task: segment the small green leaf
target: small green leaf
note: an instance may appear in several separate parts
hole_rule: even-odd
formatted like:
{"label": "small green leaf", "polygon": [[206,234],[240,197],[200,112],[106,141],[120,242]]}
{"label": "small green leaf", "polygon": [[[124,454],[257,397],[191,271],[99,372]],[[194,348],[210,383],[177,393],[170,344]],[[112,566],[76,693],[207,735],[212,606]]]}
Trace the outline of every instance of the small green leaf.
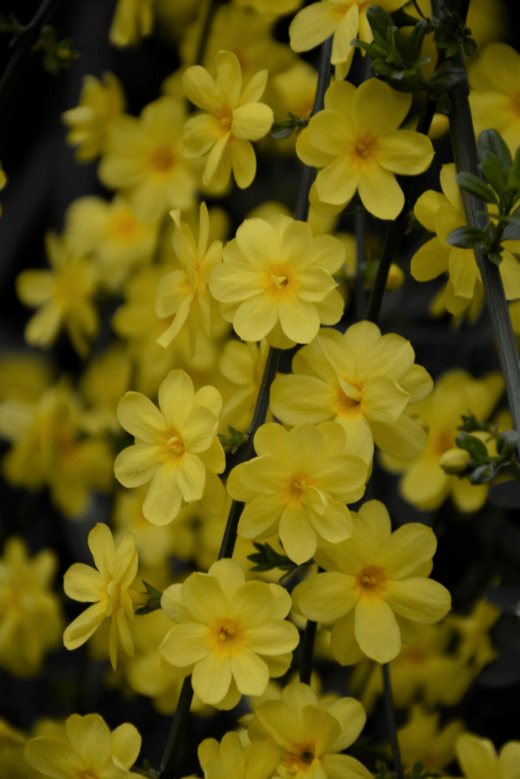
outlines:
{"label": "small green leaf", "polygon": [[512,157],[508,147],[498,132],[493,129],[487,129],[482,132],[478,139],[478,148],[479,158],[483,161],[487,155],[491,154],[497,159],[505,178],[512,164]]}
{"label": "small green leaf", "polygon": [[411,33],[406,40],[405,45],[406,51],[410,62],[414,62],[419,59],[424,38],[428,31],[428,23],[424,20],[419,20]]}
{"label": "small green leaf", "polygon": [[455,443],[458,448],[465,450],[469,453],[474,460],[478,461],[488,457],[488,454],[486,446],[480,439],[465,432],[460,432],[455,439]]}
{"label": "small green leaf", "polygon": [[472,248],[481,247],[488,242],[488,235],[483,231],[473,227],[467,226],[454,229],[448,236],[446,240],[451,245],[463,248]]}
{"label": "small green leaf", "polygon": [[491,252],[493,253],[487,253],[486,256],[493,263],[498,266],[500,265],[503,259],[502,255],[500,253],[496,252]]}
{"label": "small green leaf", "polygon": [[484,484],[490,481],[495,477],[496,473],[496,467],[491,463],[490,463],[477,466],[469,476],[470,483],[475,484]]}
{"label": "small green leaf", "polygon": [[283,139],[289,137],[294,131],[296,127],[286,127],[271,132],[271,137],[277,139]]}
{"label": "small green leaf", "polygon": [[439,112],[447,114],[451,113],[451,107],[452,105],[450,97],[446,94],[440,94],[436,99],[436,107]]}
{"label": "small green leaf", "polygon": [[472,38],[465,38],[463,42],[463,46],[464,52],[468,57],[472,57],[476,55],[477,50],[477,46],[476,41]]}
{"label": "small green leaf", "polygon": [[509,170],[508,179],[508,185],[515,185],[520,187],[520,146],[516,152],[513,162]]}
{"label": "small green leaf", "polygon": [[493,154],[489,152],[482,157],[479,163],[479,167],[497,194],[502,198],[507,188],[507,178],[497,157]]}
{"label": "small green leaf", "polygon": [[366,16],[372,30],[377,30],[386,40],[387,28],[395,26],[393,19],[389,14],[380,7],[376,5],[371,5],[366,12]]}
{"label": "small green leaf", "polygon": [[488,185],[483,182],[478,176],[468,172],[459,172],[456,177],[460,187],[472,194],[484,202],[491,203],[498,205],[498,200],[495,194]]}

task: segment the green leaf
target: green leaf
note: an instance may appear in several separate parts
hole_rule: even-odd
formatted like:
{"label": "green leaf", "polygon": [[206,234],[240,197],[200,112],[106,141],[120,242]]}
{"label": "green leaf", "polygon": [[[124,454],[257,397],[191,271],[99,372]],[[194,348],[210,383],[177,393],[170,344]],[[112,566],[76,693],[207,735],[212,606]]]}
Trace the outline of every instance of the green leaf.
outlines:
{"label": "green leaf", "polygon": [[446,240],[450,244],[462,248],[474,248],[484,246],[488,241],[488,235],[483,231],[473,227],[467,226],[454,229],[448,236]]}
{"label": "green leaf", "polygon": [[377,30],[386,40],[387,31],[389,27],[394,27],[395,25],[391,16],[380,7],[376,5],[371,5],[366,12],[366,16],[372,30]]}
{"label": "green leaf", "polygon": [[464,52],[466,56],[471,57],[475,56],[477,50],[477,46],[476,41],[472,38],[465,38],[463,42],[463,46]]}
{"label": "green leaf", "polygon": [[428,23],[424,20],[419,20],[411,33],[406,40],[405,49],[409,59],[409,62],[415,62],[419,59],[424,38],[428,31]]}
{"label": "green leaf", "polygon": [[436,107],[438,111],[442,113],[449,114],[451,110],[452,103],[450,97],[446,94],[442,94],[436,97]]}
{"label": "green leaf", "polygon": [[480,465],[479,464],[469,476],[470,483],[475,484],[482,484],[486,483],[490,481],[495,477],[496,473],[496,467],[491,463]]}
{"label": "green leaf", "polygon": [[478,461],[488,457],[488,452],[485,444],[480,439],[465,432],[460,432],[455,439],[455,443],[458,448],[465,450],[469,453],[474,460]]}
{"label": "green leaf", "polygon": [[460,187],[472,194],[484,202],[491,203],[498,205],[498,200],[495,194],[488,185],[483,182],[477,175],[467,172],[459,172],[456,177]]}
{"label": "green leaf", "polygon": [[492,253],[487,253],[486,256],[493,263],[498,266],[500,265],[503,259],[502,254],[498,252],[494,252]]}
{"label": "green leaf", "polygon": [[279,139],[283,139],[289,137],[293,133],[296,128],[294,126],[282,128],[278,130],[272,131],[270,134],[272,138]]}
{"label": "green leaf", "polygon": [[513,162],[509,170],[508,179],[508,184],[511,186],[516,186],[520,187],[520,146],[516,152]]}
{"label": "green leaf", "polygon": [[296,564],[291,561],[287,556],[278,554],[268,543],[263,544],[254,541],[254,545],[258,552],[248,556],[248,559],[257,564],[249,570],[254,571],[267,571],[276,568],[296,567]]}
{"label": "green leaf", "polygon": [[495,191],[496,191],[500,198],[502,198],[507,188],[507,178],[497,157],[489,151],[481,159],[479,163],[479,167]]}
{"label": "green leaf", "polygon": [[505,178],[512,164],[512,157],[508,147],[498,132],[493,129],[487,129],[482,132],[478,139],[478,148],[479,158],[483,161],[487,155],[491,155],[497,158]]}

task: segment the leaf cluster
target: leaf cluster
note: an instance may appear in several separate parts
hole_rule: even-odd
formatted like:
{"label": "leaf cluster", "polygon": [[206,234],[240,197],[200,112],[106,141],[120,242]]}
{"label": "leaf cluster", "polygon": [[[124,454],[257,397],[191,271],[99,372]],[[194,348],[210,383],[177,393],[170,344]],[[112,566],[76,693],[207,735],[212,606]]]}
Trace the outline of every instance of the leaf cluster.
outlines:
{"label": "leaf cluster", "polygon": [[162,593],[151,585],[143,580],[143,584],[149,597],[146,604],[135,611],[135,615],[145,615],[161,608],[161,599]]}
{"label": "leaf cluster", "polygon": [[[412,93],[426,90],[437,103],[438,110],[448,112],[451,108],[451,102],[448,94],[453,87],[467,78],[466,70],[453,59],[462,44],[466,54],[475,54],[476,46],[474,40],[468,37],[471,32],[457,14],[444,10],[444,16],[440,18],[433,16],[423,17],[417,21],[408,15],[402,17],[397,14],[393,17],[378,6],[371,6],[366,13],[371,27],[374,41],[371,45],[359,39],[352,40],[353,45],[366,51],[372,58],[373,71],[389,82],[392,87],[399,91]],[[420,66],[430,61],[429,57],[421,58],[421,50],[425,35],[433,32],[440,53],[438,65],[430,79],[425,81],[420,71]],[[414,25],[412,32],[405,40],[400,32],[398,22],[408,25],[411,19]]]}
{"label": "leaf cluster", "polygon": [[44,54],[43,61],[43,68],[51,75],[56,76],[63,70],[69,67],[72,63],[79,56],[78,52],[72,49],[73,40],[69,38],[58,41],[56,30],[51,26],[44,26],[41,31],[40,36],[32,48],[33,51],[42,50]]}
{"label": "leaf cluster", "polygon": [[520,198],[520,147],[513,159],[508,147],[498,132],[492,129],[482,131],[478,140],[478,149],[479,167],[486,179],[486,183],[477,175],[467,172],[459,172],[456,177],[460,187],[473,196],[495,208],[497,213],[480,212],[489,217],[485,230],[469,226],[457,228],[451,232],[447,239],[449,244],[468,249],[478,248],[496,265],[501,264],[503,247],[500,240],[509,239],[520,239],[520,207],[514,208]]}
{"label": "leaf cluster", "polygon": [[302,129],[308,125],[310,118],[308,117],[299,117],[289,112],[287,112],[290,118],[287,120],[282,120],[274,121],[270,133],[271,137],[278,139],[283,139],[288,137],[293,134],[293,132],[299,133]]}
{"label": "leaf cluster", "polygon": [[229,425],[228,428],[229,433],[229,437],[223,434],[217,434],[221,444],[224,447],[230,446],[231,448],[230,452],[235,453],[239,447],[245,443],[248,439],[247,435],[235,429]]}
{"label": "leaf cluster", "polygon": [[14,46],[26,30],[26,27],[19,22],[12,11],[7,17],[0,13],[0,33],[10,33],[12,36],[9,42],[10,47]]}
{"label": "leaf cluster", "polygon": [[[468,416],[463,415],[463,425],[458,428],[462,432],[455,438],[455,443],[458,448],[467,451],[470,456],[466,469],[458,474],[459,478],[467,477],[472,484],[484,484],[496,477],[499,471],[508,468],[516,472],[520,471],[520,465],[517,458],[517,447],[520,437],[513,429],[498,434],[496,427],[492,428],[488,425],[478,421],[472,413]],[[489,455],[485,443],[470,433],[477,431],[489,433],[490,439],[495,439],[498,455],[493,457]]]}
{"label": "leaf cluster", "polygon": [[263,572],[277,568],[284,570],[291,571],[298,566],[286,556],[277,553],[268,543],[262,544],[263,543],[253,542],[257,552],[250,555],[246,558],[257,564],[249,570]]}

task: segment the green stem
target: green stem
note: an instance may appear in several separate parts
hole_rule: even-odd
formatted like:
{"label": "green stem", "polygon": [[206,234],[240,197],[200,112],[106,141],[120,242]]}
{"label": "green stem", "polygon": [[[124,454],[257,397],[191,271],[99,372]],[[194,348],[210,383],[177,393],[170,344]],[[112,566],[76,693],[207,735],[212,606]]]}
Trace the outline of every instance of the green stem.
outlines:
{"label": "green stem", "polygon": [[[516,432],[520,432],[520,367],[515,337],[512,326],[499,268],[485,257],[478,248],[474,252],[486,293],[486,298],[497,344],[501,369],[504,376],[513,426]],[[451,94],[452,108],[450,115],[450,125],[457,171],[465,171],[480,176],[478,165],[477,148],[468,97],[468,87],[466,82],[456,87]],[[485,204],[461,188],[462,201],[467,224],[478,229],[485,229],[487,222],[486,215],[477,213],[485,209]]]}
{"label": "green stem", "polygon": [[383,663],[382,668],[384,687],[384,695],[385,709],[389,738],[391,745],[395,773],[397,779],[404,779],[404,776],[397,734],[395,715],[393,704],[389,667],[388,663]]}
{"label": "green stem", "polygon": [[302,653],[299,676],[301,683],[310,684],[311,677],[313,666],[313,653],[315,636],[318,623],[308,620],[304,631],[302,646]]}
{"label": "green stem", "polygon": [[[365,319],[377,324],[378,322],[389,270],[397,248],[401,243],[406,230],[408,213],[411,206],[411,198],[416,177],[409,176],[397,178],[404,194],[405,202],[402,210],[398,216],[392,223],[388,231],[369,302]],[[422,110],[416,130],[427,135],[435,110],[435,102],[427,97]]]}
{"label": "green stem", "polygon": [[190,708],[193,696],[193,691],[191,683],[191,675],[184,679],[179,699],[159,773],[159,779],[173,779],[175,772],[175,766],[178,754],[182,741],[189,716]]}
{"label": "green stem", "polygon": [[31,20],[27,25],[23,27],[23,33],[18,41],[14,52],[0,80],[0,109],[1,109],[10,92],[18,69],[22,62],[24,57],[29,51],[39,34],[42,26],[46,23],[57,9],[62,0],[44,0]]}
{"label": "green stem", "polygon": [[210,33],[211,25],[215,9],[213,0],[203,0],[200,9],[201,28],[198,42],[194,64],[202,65],[205,53],[208,38]]}

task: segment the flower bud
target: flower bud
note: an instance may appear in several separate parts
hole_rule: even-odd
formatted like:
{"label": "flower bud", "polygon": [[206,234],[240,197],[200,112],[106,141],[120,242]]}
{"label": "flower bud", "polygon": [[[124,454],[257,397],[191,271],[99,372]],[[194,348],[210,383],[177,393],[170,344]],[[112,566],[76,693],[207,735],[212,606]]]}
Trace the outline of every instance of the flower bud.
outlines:
{"label": "flower bud", "polygon": [[448,474],[458,474],[465,470],[470,459],[470,454],[465,450],[457,448],[451,448],[443,453],[439,461],[440,467]]}
{"label": "flower bud", "polygon": [[401,268],[393,262],[390,267],[387,279],[386,286],[386,290],[391,291],[399,289],[403,285],[405,277],[403,272]]}

